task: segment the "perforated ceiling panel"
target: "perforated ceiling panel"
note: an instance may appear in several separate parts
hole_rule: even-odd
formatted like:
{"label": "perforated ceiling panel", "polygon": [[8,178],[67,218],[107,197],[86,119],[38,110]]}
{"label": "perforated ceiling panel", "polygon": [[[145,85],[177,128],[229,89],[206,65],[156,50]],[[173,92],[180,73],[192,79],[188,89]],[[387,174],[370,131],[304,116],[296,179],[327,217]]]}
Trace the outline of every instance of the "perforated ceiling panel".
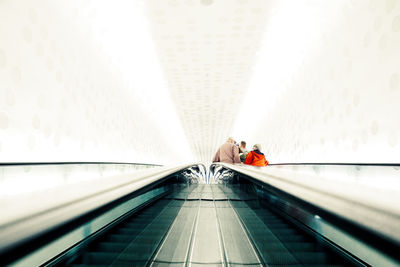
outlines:
{"label": "perforated ceiling panel", "polygon": [[202,161],[210,161],[217,148],[230,135],[241,104],[247,88],[255,58],[260,45],[268,10],[267,1],[261,0],[217,0],[172,0],[166,1],[152,0],[145,2],[151,22],[153,36],[158,50],[158,54],[167,79],[170,92],[191,147],[196,159]]}

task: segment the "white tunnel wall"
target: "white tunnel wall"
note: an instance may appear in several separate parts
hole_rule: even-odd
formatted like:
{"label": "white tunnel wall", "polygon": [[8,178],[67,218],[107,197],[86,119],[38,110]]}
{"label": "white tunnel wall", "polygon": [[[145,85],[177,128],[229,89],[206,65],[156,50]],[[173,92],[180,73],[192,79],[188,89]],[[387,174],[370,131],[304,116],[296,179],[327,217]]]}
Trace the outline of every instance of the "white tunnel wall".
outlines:
{"label": "white tunnel wall", "polygon": [[[247,79],[238,87],[222,86],[218,94],[241,96],[247,89],[247,96],[242,106],[218,99],[224,107],[219,118],[229,118],[227,125],[211,120],[203,124],[212,127],[214,135],[198,140],[184,133],[175,108],[183,110],[189,105],[172,104],[153,42],[144,12],[145,1],[124,1],[0,0],[0,162],[11,161],[114,161],[160,163],[166,164],[193,160],[186,138],[204,153],[195,157],[210,160],[235,119],[230,114],[239,113],[233,135],[237,141],[246,140],[250,149],[254,143],[261,143],[270,162],[397,162],[400,157],[398,117],[400,113],[400,2],[396,0],[336,0],[272,0],[264,7],[268,9],[263,41],[254,57],[258,63],[253,67],[248,91]],[[232,27],[232,31],[257,30],[257,35],[265,26],[248,27],[247,17],[252,18],[258,14],[260,1],[236,0],[231,14],[222,9]],[[196,136],[208,136],[207,128],[197,128],[199,119],[206,121],[208,114],[214,114],[206,91],[199,89],[193,93],[210,112],[201,114],[194,104],[192,112],[181,112],[186,118],[184,122]],[[222,2],[214,1],[174,1],[167,1],[170,7],[202,8],[204,14]],[[237,54],[226,51],[228,62],[238,60]],[[230,34],[228,45],[235,43],[238,33]],[[216,66],[219,75],[230,74]],[[222,34],[203,37],[213,40]],[[182,87],[182,94],[188,94],[187,87]],[[212,144],[216,149],[201,149]],[[225,52],[222,42],[219,50]],[[197,49],[204,49],[208,42]]]}
{"label": "white tunnel wall", "polygon": [[[190,153],[180,124],[177,118],[165,118],[174,111],[161,74],[143,14],[140,1],[23,1],[1,0],[0,6],[0,162],[31,161],[112,161],[158,163],[165,164],[190,160]],[[157,88],[157,94],[152,93],[153,88]]]}
{"label": "white tunnel wall", "polygon": [[400,100],[400,1],[392,0],[384,1],[374,0],[370,1],[358,0],[356,1],[275,1],[274,9],[268,23],[262,47],[250,86],[248,97],[237,122],[235,136],[248,141],[250,147],[255,143],[261,143],[270,162],[387,162],[398,163],[400,158],[399,126]]}

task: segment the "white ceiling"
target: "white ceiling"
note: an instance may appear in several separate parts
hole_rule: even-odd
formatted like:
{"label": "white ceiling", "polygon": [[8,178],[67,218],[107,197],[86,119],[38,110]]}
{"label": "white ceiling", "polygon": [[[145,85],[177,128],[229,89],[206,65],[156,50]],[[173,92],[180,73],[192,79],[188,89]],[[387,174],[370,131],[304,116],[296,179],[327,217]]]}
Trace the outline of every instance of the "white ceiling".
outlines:
{"label": "white ceiling", "polygon": [[233,127],[246,92],[257,52],[260,46],[268,11],[267,1],[261,0],[172,0],[166,1],[152,0],[146,2],[148,14],[151,24],[151,29],[163,70],[165,74],[169,90],[192,151],[196,159],[202,161],[210,161],[216,149],[228,136],[232,135]]}

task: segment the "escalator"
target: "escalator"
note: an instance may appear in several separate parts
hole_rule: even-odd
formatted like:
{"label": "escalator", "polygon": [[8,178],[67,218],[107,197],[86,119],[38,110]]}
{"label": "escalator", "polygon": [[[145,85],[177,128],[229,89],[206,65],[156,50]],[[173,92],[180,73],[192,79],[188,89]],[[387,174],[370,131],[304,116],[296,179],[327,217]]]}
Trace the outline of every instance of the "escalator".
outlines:
{"label": "escalator", "polygon": [[174,184],[174,190],[160,199],[126,219],[87,244],[70,256],[56,263],[61,266],[207,266],[356,266],[356,262],[348,259],[330,247],[328,242],[322,241],[279,214],[249,192],[251,185],[233,184],[194,185]]}
{"label": "escalator", "polygon": [[[323,191],[322,179],[306,184],[307,178],[298,179],[296,174],[265,174],[263,169],[254,169],[215,163],[207,172],[205,166],[191,165],[153,169],[111,179],[104,179],[97,187],[91,183],[60,187],[68,198],[53,206],[43,207],[34,213],[0,226],[0,265],[23,266],[246,266],[312,266],[316,267],[339,266],[400,266],[399,249],[396,227],[398,216],[364,204],[356,206],[355,198],[336,197]],[[370,221],[360,222],[362,214],[381,215],[383,224],[377,228],[365,227]],[[74,192],[83,187],[85,194],[75,198],[68,192]],[[342,215],[331,211],[329,204],[332,208],[345,211]],[[393,224],[395,228],[389,236],[385,233]],[[269,173],[280,169],[269,167]],[[316,171],[321,172],[320,168],[312,167]],[[324,202],[327,196],[330,202]]]}

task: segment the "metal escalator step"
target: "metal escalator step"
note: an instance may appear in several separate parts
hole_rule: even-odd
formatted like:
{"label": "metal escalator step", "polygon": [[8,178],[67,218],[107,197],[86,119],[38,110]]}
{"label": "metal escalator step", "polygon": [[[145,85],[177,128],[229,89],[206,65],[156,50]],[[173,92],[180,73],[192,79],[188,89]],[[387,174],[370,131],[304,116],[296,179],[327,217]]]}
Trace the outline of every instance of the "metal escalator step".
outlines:
{"label": "metal escalator step", "polygon": [[289,250],[292,251],[300,251],[304,252],[309,251],[316,251],[320,249],[317,244],[316,244],[312,242],[286,242],[282,244]]}
{"label": "metal escalator step", "polygon": [[153,213],[158,212],[162,210],[162,207],[158,207],[152,206],[154,207],[147,207],[149,208],[141,211],[139,211],[141,212],[136,215],[138,216],[133,219],[137,218],[140,218],[151,217],[151,213],[152,215]]}
{"label": "metal escalator step", "polygon": [[154,207],[149,207],[148,210],[144,210],[139,213],[136,217],[132,218],[133,220],[142,219],[152,218],[152,215],[160,213],[163,209],[163,207],[156,207],[152,206]]}
{"label": "metal escalator step", "polygon": [[142,230],[143,229],[137,228],[120,228],[114,233],[122,235],[135,235],[139,234]]}
{"label": "metal escalator step", "polygon": [[292,256],[292,254],[286,251],[287,252],[280,252],[275,251],[271,252],[267,250],[268,251],[260,251],[263,256],[264,262],[270,266],[270,264],[284,265],[286,266],[290,264],[298,264],[300,263],[296,258]]}
{"label": "metal escalator step", "polygon": [[260,219],[266,226],[274,228],[286,227],[291,228],[291,226],[289,226],[286,222],[282,221],[269,221],[261,219]]}
{"label": "metal escalator step", "polygon": [[138,222],[133,224],[133,223],[128,224],[121,226],[125,229],[144,229],[146,226],[147,225],[151,223],[153,221],[151,220],[150,220],[146,222],[140,222],[140,223]]}
{"label": "metal escalator step", "polygon": [[[146,228],[147,224],[142,224],[144,225],[137,225],[134,227],[125,227],[121,229],[125,229],[129,231],[129,230],[132,231],[137,231],[141,232],[142,230]],[[154,228],[155,231],[159,231],[164,226],[160,225],[155,225]],[[118,228],[117,231],[118,233]],[[150,221],[149,223],[151,223]],[[161,222],[162,224],[162,221]]]}
{"label": "metal escalator step", "polygon": [[270,266],[302,266],[306,264],[318,265],[335,264],[336,261],[332,260],[331,256],[327,253],[316,243],[311,241],[309,237],[298,230],[291,225],[273,215],[263,215],[260,210],[254,210],[239,208],[236,203],[236,209],[246,226],[257,247],[258,250],[263,259],[264,263]]}
{"label": "metal escalator step", "polygon": [[281,228],[277,229],[273,229],[261,226],[257,226],[256,224],[252,225],[253,224],[247,224],[247,227],[252,230],[252,234],[253,233],[256,235],[262,234],[266,232],[266,231],[273,234],[275,236],[294,235],[298,234],[298,231],[291,229],[285,228],[287,229]]}
{"label": "metal escalator step", "polygon": [[124,226],[127,227],[132,227],[140,225],[145,225],[151,222],[153,220],[149,218],[141,218],[136,220],[135,220],[125,224]]}
{"label": "metal escalator step", "polygon": [[147,223],[152,221],[153,218],[148,217],[150,218],[137,217],[139,218],[134,218],[134,219],[129,221],[125,223],[124,222],[124,226],[128,227],[136,225],[144,224],[148,224]]}
{"label": "metal escalator step", "polygon": [[134,240],[136,236],[132,236],[119,234],[111,234],[106,237],[104,241],[108,242],[123,243],[128,243]]}
{"label": "metal escalator step", "polygon": [[264,244],[266,245],[276,243],[282,243],[277,237],[271,234],[262,234],[258,235],[258,236],[253,233],[252,236],[257,243],[258,244]]}
{"label": "metal escalator step", "polygon": [[271,243],[269,244],[262,244],[258,246],[258,248],[264,259],[266,263],[271,264],[292,264],[296,263],[313,264],[327,264],[333,261],[332,260],[329,255],[324,252],[319,252],[313,251],[313,244],[308,243],[307,248],[303,243],[301,246],[297,246],[296,249],[301,249],[297,251],[291,251],[294,243],[290,245],[284,244],[283,243],[284,247],[282,247],[282,244],[276,243]]}
{"label": "metal escalator step", "polygon": [[149,209],[146,209],[140,212],[139,216],[150,216],[156,212],[162,211],[161,210],[165,207],[159,205],[157,206],[151,206],[147,208]]}
{"label": "metal escalator step", "polygon": [[81,264],[87,264],[88,266],[97,265],[97,264],[102,265],[108,265],[112,263],[115,258],[119,255],[119,253],[107,252],[89,252],[84,254],[81,260]]}
{"label": "metal escalator step", "polygon": [[296,257],[301,263],[310,264],[328,264],[333,261],[332,260],[328,253],[322,252],[293,252],[294,257]]}
{"label": "metal escalator step", "polygon": [[262,211],[257,211],[259,212],[255,212],[258,217],[262,220],[266,222],[274,223],[277,222],[275,223],[279,223],[283,222],[286,223],[286,221],[280,217],[272,216],[264,216],[262,215]]}
{"label": "metal escalator step", "polygon": [[254,210],[254,211],[259,217],[260,218],[267,221],[280,221],[283,219],[275,215],[270,213],[268,210],[264,209],[256,209],[258,210]]}
{"label": "metal escalator step", "polygon": [[[127,220],[91,245],[72,263],[78,266],[110,266],[143,266],[152,254],[161,237],[165,234],[166,228],[170,223],[175,212],[167,212],[171,214],[162,214],[165,210],[165,208],[170,201],[165,201],[161,200],[158,204],[148,207]],[[134,243],[138,244],[135,249],[131,249]],[[128,263],[123,259],[129,259]],[[149,229],[150,224],[151,228]]]}
{"label": "metal escalator step", "polygon": [[307,238],[303,235],[299,234],[296,234],[292,235],[276,235],[276,236],[280,241],[285,242],[298,242],[307,241]]}
{"label": "metal escalator step", "polygon": [[157,229],[155,230],[150,231],[152,232],[146,231],[144,231],[136,237],[140,238],[138,237],[143,238],[147,238],[149,237],[163,235],[165,233],[166,229]]}
{"label": "metal escalator step", "polygon": [[271,229],[270,227],[270,229],[274,234],[278,236],[283,235],[294,235],[298,232],[297,231],[293,229],[287,228]]}
{"label": "metal escalator step", "polygon": [[144,245],[149,245],[154,243],[155,241],[155,237],[157,237],[157,235],[147,235],[145,236],[141,236],[136,239],[135,238],[135,243],[141,244]]}
{"label": "metal escalator step", "polygon": [[315,244],[308,242],[291,242],[285,243],[277,242],[271,241],[273,242],[263,242],[258,244],[258,248],[261,250],[266,251],[287,251],[291,252],[295,251],[300,252],[315,252],[319,250],[317,249]]}
{"label": "metal escalator step", "polygon": [[128,222],[126,223],[138,223],[151,221],[153,219],[149,213],[149,215],[145,214],[141,214],[139,215]]}
{"label": "metal escalator step", "polygon": [[[112,264],[112,266],[123,266],[127,264],[126,266],[140,266],[146,262],[151,255],[154,248],[154,244],[142,244],[140,249],[132,251],[133,250],[126,251],[126,246],[117,248],[120,250],[115,251],[115,247],[112,246],[112,244],[107,244],[107,247],[102,246],[108,251],[100,252],[89,252],[85,253],[81,261],[81,264],[86,264],[86,266],[96,266],[100,264],[108,266]],[[114,264],[114,262],[118,257],[118,262]],[[136,265],[135,262],[138,264]]]}
{"label": "metal escalator step", "polygon": [[122,263],[126,263],[141,262],[145,261],[146,262],[152,254],[154,248],[152,247],[143,247],[142,249],[134,252],[130,251],[126,253],[122,253],[118,255],[118,260],[114,265],[114,266],[118,266],[122,264]]}
{"label": "metal escalator step", "polygon": [[294,232],[298,232],[297,230],[292,227],[291,227],[287,225],[277,225],[273,226],[269,225],[266,224],[267,227],[272,231],[278,231],[290,229],[294,231]]}
{"label": "metal escalator step", "polygon": [[280,221],[283,220],[275,215],[273,215],[266,213],[268,214],[264,214],[262,213],[266,210],[265,209],[261,209],[259,210],[254,210],[254,211],[259,217],[261,219],[268,221]]}
{"label": "metal escalator step", "polygon": [[126,223],[123,225],[121,227],[134,229],[141,226],[141,225],[145,225],[149,223],[150,222],[152,221],[150,220],[146,221],[148,222],[144,221],[136,222],[137,221],[133,222],[130,222]]}
{"label": "metal escalator step", "polygon": [[267,226],[278,226],[282,225],[287,226],[286,222],[280,219],[268,219],[260,218],[262,222],[263,221]]}
{"label": "metal escalator step", "polygon": [[90,251],[95,252],[95,251],[99,252],[103,251],[106,252],[111,252],[115,253],[123,251],[127,246],[127,244],[119,243],[104,242],[100,243],[95,247],[90,250]]}
{"label": "metal escalator step", "polygon": [[282,229],[292,228],[292,227],[288,225],[288,224],[284,222],[276,223],[270,223],[263,221],[266,226],[271,229],[280,229],[284,228]]}
{"label": "metal escalator step", "polygon": [[309,240],[302,235],[297,234],[289,235],[277,235],[273,233],[257,232],[256,233],[252,232],[252,236],[257,239],[257,242],[262,242],[269,243],[279,241],[282,243],[291,242],[306,242]]}
{"label": "metal escalator step", "polygon": [[[153,225],[152,227],[152,231],[157,232],[164,230],[164,222],[160,221],[159,223],[161,224],[157,225]],[[138,228],[135,229],[137,229],[144,230],[146,227],[147,226],[142,226]]]}
{"label": "metal escalator step", "polygon": [[261,251],[265,252],[266,253],[283,252],[289,252],[288,250],[282,243],[278,242],[262,242],[264,243],[259,243],[257,244],[257,248]]}

